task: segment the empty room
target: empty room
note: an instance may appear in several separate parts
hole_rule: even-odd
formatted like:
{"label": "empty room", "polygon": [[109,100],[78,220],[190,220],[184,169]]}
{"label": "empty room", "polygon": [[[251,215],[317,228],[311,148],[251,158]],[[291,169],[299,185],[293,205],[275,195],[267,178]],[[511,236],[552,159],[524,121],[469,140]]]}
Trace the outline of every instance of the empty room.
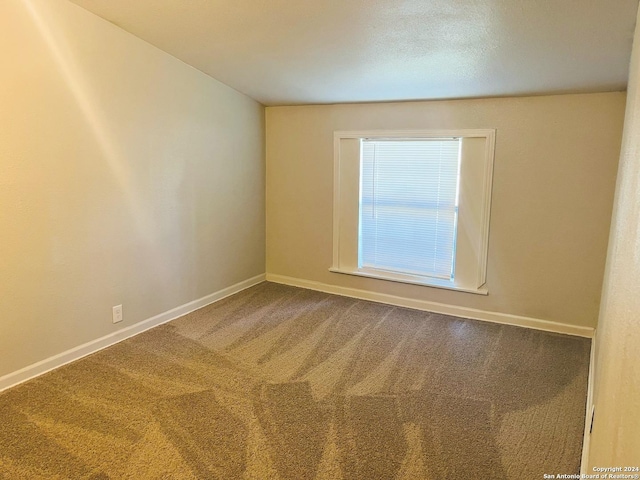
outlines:
{"label": "empty room", "polygon": [[157,0],[1,0],[0,9],[2,72],[0,76],[0,479],[146,479],[393,480],[619,478],[640,480],[640,35],[637,0],[433,0],[283,1]]}

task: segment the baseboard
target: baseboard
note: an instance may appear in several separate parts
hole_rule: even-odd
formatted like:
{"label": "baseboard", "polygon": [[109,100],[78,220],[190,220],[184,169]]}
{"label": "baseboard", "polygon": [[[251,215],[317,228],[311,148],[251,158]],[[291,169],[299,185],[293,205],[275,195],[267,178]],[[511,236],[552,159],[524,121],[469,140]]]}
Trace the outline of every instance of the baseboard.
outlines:
{"label": "baseboard", "polygon": [[590,359],[588,379],[587,396],[585,418],[585,423],[580,473],[584,476],[591,472],[588,471],[588,464],[590,444],[591,434],[591,428],[594,405],[594,388],[595,366],[595,348],[597,332],[594,332],[591,345]]}
{"label": "baseboard", "polygon": [[451,305],[373,292],[364,290],[338,286],[280,275],[267,273],[266,280],[271,282],[278,283],[350,297],[437,313],[490,322],[517,326],[569,335],[592,338],[594,333],[593,328],[560,323],[527,317]]}
{"label": "baseboard", "polygon": [[0,377],[0,392],[91,354],[155,327],[173,320],[184,315],[255,285],[265,281],[265,273],[236,284],[170,310],[92,341],[86,343],[51,357],[4,376]]}

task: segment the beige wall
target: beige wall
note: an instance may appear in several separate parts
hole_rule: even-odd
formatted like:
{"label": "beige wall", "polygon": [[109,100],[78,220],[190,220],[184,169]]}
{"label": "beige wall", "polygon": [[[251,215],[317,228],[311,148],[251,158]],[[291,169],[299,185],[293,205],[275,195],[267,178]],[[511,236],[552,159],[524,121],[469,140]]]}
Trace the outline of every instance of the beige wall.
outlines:
{"label": "beige wall", "polygon": [[[264,110],[261,105],[73,4],[59,0],[3,0],[0,4],[1,57],[0,96],[0,376],[264,272]],[[111,323],[111,307],[123,303],[125,322],[116,326]]]}
{"label": "beige wall", "polygon": [[[267,273],[453,305],[524,316],[593,328],[597,319],[624,112],[625,93],[427,102],[284,107],[267,107]],[[333,132],[337,130],[400,129],[455,129],[461,128],[496,128],[497,134],[487,279],[489,295],[485,296],[349,276],[328,272],[332,258]]]}
{"label": "beige wall", "polygon": [[596,361],[594,394],[595,418],[590,446],[588,474],[595,467],[620,466],[640,466],[640,123],[640,29],[636,28],[628,91],[627,108],[607,262],[603,288],[602,303],[596,341]]}

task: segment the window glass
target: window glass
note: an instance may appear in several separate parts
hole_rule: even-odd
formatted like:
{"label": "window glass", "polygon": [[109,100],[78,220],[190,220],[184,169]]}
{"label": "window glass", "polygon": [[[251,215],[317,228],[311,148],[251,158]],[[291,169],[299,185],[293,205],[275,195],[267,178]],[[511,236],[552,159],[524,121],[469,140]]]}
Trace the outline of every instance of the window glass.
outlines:
{"label": "window glass", "polygon": [[363,140],[361,151],[361,187],[360,204],[359,267],[372,268],[451,279],[454,273],[455,234],[457,215],[457,196],[460,143],[458,139],[421,139],[417,140]]}

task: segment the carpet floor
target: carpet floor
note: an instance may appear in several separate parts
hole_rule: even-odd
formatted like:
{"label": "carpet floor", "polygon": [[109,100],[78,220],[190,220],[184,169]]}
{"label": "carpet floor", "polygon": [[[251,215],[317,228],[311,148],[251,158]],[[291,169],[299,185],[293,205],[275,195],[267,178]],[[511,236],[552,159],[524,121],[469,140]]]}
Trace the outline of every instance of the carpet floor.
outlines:
{"label": "carpet floor", "polygon": [[580,338],[417,311],[269,283],[263,283],[0,394],[0,479],[262,479],[299,480],[542,479],[544,473],[578,473],[583,435],[590,341]]}

